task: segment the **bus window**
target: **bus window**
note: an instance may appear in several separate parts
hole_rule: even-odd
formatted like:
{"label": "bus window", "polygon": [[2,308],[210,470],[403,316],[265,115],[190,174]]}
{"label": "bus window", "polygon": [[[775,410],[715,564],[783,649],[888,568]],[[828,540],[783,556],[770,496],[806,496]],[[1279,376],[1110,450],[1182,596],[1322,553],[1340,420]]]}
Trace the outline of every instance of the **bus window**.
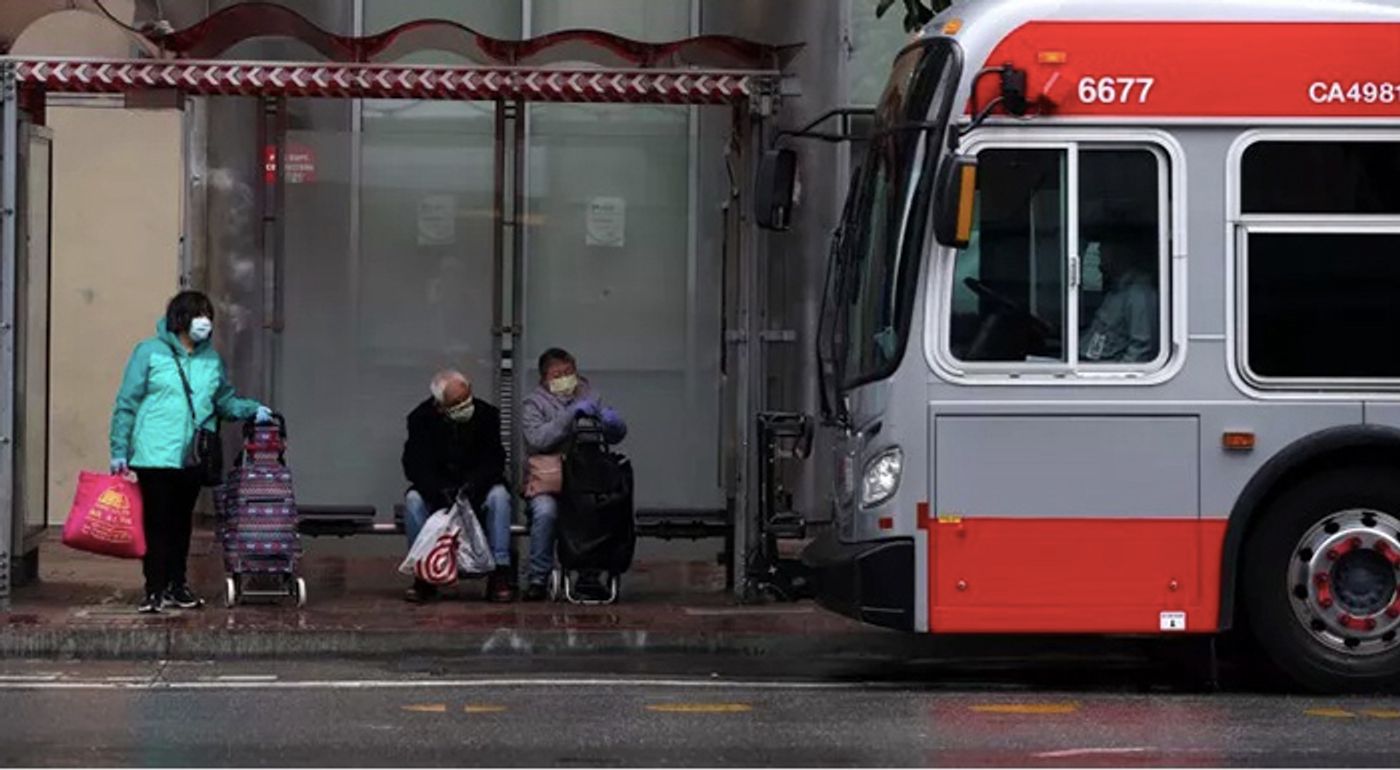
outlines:
{"label": "bus window", "polygon": [[1079,154],[1079,227],[1082,283],[1079,290],[1080,361],[1088,365],[1131,365],[1152,362],[1159,357],[1165,305],[1160,301],[1165,256],[1161,247],[1159,157],[1148,149],[1083,149]]}
{"label": "bus window", "polygon": [[[1029,370],[1040,368],[1091,371],[1136,371],[1159,366],[1163,357],[1162,329],[1167,328],[1165,227],[1166,167],[1163,154],[1143,146],[1074,146],[991,148],[979,152],[979,182],[972,240],[955,256],[948,328],[950,353],[959,361],[997,364],[1000,371],[1017,362]],[[1068,247],[1070,217],[1075,217],[1079,237],[1074,249]],[[1072,158],[1077,165],[1076,186],[1071,191],[1068,170]]]}
{"label": "bus window", "polygon": [[1349,379],[1400,378],[1400,352],[1386,341],[1386,332],[1400,327],[1400,252],[1400,233],[1272,233],[1251,233],[1248,240],[1248,363],[1251,372],[1258,377],[1300,379]]}
{"label": "bus window", "polygon": [[1067,152],[1061,149],[986,149],[979,154],[979,187],[972,244],[958,253],[954,264],[953,315],[949,323],[951,352],[959,360],[973,362],[1067,362],[1065,297],[1067,288],[1066,221]]}
{"label": "bus window", "polygon": [[1332,382],[1346,388],[1370,381],[1400,382],[1400,353],[1384,342],[1384,331],[1400,325],[1400,214],[1400,141],[1294,140],[1284,141],[1259,141],[1249,146],[1242,156],[1240,173],[1243,297],[1243,361],[1247,377],[1276,386],[1292,381],[1311,387]]}
{"label": "bus window", "polygon": [[1400,215],[1400,149],[1400,142],[1267,141],[1253,144],[1244,153],[1242,161],[1242,213],[1247,214],[1337,214]]}

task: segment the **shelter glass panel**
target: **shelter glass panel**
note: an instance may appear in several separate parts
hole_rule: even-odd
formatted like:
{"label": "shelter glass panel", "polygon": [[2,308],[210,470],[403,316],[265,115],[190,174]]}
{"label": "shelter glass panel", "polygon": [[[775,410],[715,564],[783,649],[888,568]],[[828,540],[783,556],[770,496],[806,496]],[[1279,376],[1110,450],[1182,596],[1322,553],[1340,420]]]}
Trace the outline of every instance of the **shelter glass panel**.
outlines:
{"label": "shelter glass panel", "polygon": [[479,33],[499,38],[512,39],[521,36],[521,4],[494,0],[364,0],[363,35],[374,35],[410,21],[426,19],[439,19],[457,22]]}
{"label": "shelter glass panel", "polygon": [[[725,498],[719,482],[720,380],[720,254],[698,254],[691,230],[702,225],[717,228],[722,220],[718,207],[700,220],[692,197],[691,108],[662,106],[538,105],[530,107],[528,202],[523,295],[525,328],[521,391],[535,386],[534,359],[546,348],[559,345],[577,355],[581,371],[628,420],[631,431],[624,448],[636,468],[638,507],[722,509]],[[532,4],[531,34],[539,35],[570,28],[593,27],[647,41],[677,40],[690,35],[692,3],[688,0],[538,0]]]}
{"label": "shelter glass panel", "polygon": [[638,505],[645,508],[722,508],[717,475],[720,415],[720,276],[718,255],[699,255],[692,249],[688,112],[684,108],[541,105],[533,108],[529,152],[529,210],[524,284],[525,352],[522,388],[534,387],[533,360],[547,347],[560,346],[576,354],[582,372],[629,421],[631,432],[625,448],[636,466]]}
{"label": "shelter glass panel", "polygon": [[[428,396],[428,381],[439,368],[459,368],[475,378],[479,395],[492,401],[493,242],[492,237],[494,110],[493,105],[428,102],[365,101],[356,113],[349,104],[296,102],[287,138],[284,230],[279,281],[281,333],[276,337],[276,405],[292,417],[294,447],[315,448],[296,451],[299,499],[312,505],[371,504],[384,513],[400,502],[406,484],[399,462],[408,412]],[[361,131],[349,130],[358,115]]]}

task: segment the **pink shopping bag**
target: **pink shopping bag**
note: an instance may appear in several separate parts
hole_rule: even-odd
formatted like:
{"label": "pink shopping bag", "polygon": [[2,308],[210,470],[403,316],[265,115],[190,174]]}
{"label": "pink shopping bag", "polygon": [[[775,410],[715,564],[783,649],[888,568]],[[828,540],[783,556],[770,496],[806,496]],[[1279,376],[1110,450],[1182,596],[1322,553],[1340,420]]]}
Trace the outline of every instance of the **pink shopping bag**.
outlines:
{"label": "pink shopping bag", "polygon": [[147,548],[143,526],[143,507],[139,487],[126,477],[92,473],[83,470],[80,474],[74,502],[64,526],[62,541],[67,546],[83,551],[120,558],[136,559],[145,556]]}

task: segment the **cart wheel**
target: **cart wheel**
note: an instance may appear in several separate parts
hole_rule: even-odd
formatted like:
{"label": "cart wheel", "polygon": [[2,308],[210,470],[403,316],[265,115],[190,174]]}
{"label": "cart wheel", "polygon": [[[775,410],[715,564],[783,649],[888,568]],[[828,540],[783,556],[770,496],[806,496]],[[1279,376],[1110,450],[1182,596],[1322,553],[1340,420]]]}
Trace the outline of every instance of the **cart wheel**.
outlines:
{"label": "cart wheel", "polygon": [[232,608],[237,604],[239,596],[239,587],[238,582],[235,576],[227,576],[225,583],[225,594],[224,599],[225,607]]}
{"label": "cart wheel", "polygon": [[549,596],[550,600],[555,602],[560,601],[564,592],[564,584],[567,579],[560,568],[556,567],[551,571],[549,579]]}
{"label": "cart wheel", "polygon": [[307,589],[305,580],[298,576],[294,581],[294,587],[293,592],[296,599],[296,606],[300,608],[306,606],[307,596]]}

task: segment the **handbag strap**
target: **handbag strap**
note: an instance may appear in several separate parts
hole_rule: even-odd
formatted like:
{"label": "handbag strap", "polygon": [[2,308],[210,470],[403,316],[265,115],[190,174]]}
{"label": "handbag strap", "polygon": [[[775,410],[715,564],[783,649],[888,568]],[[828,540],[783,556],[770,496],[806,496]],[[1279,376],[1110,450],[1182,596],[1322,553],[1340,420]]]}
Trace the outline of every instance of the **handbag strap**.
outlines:
{"label": "handbag strap", "polygon": [[179,354],[175,347],[168,342],[165,342],[166,346],[170,349],[182,384],[183,390],[187,404],[196,432],[202,429],[202,426],[198,420],[196,411],[194,406],[191,386],[181,363]]}

